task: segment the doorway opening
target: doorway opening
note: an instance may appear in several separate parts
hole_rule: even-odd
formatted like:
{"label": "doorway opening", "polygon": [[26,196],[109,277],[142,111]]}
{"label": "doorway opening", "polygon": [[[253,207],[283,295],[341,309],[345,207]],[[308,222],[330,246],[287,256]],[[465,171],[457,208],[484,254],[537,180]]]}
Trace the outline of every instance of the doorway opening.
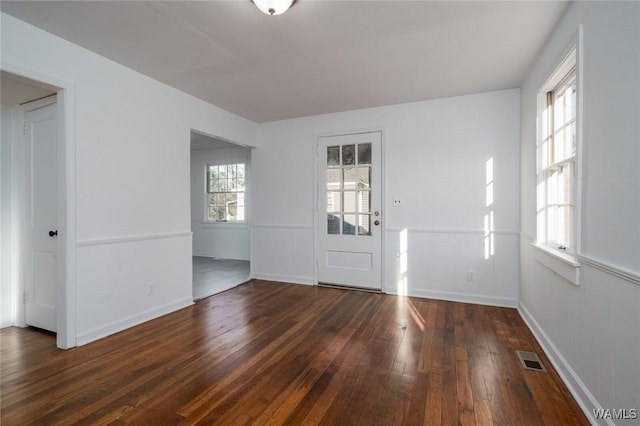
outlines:
{"label": "doorway opening", "polygon": [[192,130],[190,135],[191,153],[191,227],[193,235],[193,271],[193,299],[198,300],[229,289],[248,281],[250,274],[250,234],[249,227],[250,183],[251,169],[250,165],[251,149],[231,142]]}
{"label": "doorway opening", "polygon": [[75,193],[73,164],[66,160],[74,157],[70,117],[74,107],[73,88],[54,82],[45,82],[32,78],[29,71],[12,72],[12,67],[8,65],[0,71],[2,108],[2,149],[0,157],[2,164],[1,231],[2,277],[0,291],[2,303],[2,326],[32,326],[56,332],[57,347],[64,348],[75,346],[75,301],[75,294],[71,289],[75,283],[70,272],[75,266],[75,219],[73,209]]}

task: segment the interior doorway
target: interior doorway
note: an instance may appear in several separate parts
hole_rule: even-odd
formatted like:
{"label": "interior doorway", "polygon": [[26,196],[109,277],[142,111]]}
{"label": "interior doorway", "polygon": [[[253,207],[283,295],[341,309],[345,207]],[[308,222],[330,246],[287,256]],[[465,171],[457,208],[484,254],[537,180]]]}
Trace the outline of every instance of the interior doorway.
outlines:
{"label": "interior doorway", "polygon": [[21,326],[31,325],[57,332],[56,345],[61,348],[75,347],[75,278],[72,272],[75,268],[75,191],[74,164],[67,159],[75,158],[72,120],[74,108],[74,87],[53,80],[44,82],[41,75],[22,68],[17,72],[8,64],[0,71],[2,108],[2,218],[1,222],[2,282],[0,289],[2,304],[2,326],[16,325]]}
{"label": "interior doorway", "polygon": [[198,300],[229,289],[250,280],[250,251],[249,212],[250,202],[251,150],[252,149],[192,130],[190,137],[191,147],[191,227],[193,235],[193,299]]}

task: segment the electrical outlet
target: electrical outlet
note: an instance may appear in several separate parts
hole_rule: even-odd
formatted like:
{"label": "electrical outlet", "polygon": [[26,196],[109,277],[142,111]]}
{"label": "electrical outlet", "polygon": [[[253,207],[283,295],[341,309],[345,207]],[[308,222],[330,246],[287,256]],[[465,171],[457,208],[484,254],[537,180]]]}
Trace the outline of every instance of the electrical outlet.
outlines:
{"label": "electrical outlet", "polygon": [[148,284],[147,287],[146,292],[147,296],[152,296],[154,292],[154,288],[153,284]]}
{"label": "electrical outlet", "polygon": [[398,198],[394,198],[393,201],[393,206],[396,207],[402,207],[403,205],[402,199]]}
{"label": "electrical outlet", "polygon": [[469,270],[467,273],[467,281],[470,282],[476,282],[476,275],[475,271]]}

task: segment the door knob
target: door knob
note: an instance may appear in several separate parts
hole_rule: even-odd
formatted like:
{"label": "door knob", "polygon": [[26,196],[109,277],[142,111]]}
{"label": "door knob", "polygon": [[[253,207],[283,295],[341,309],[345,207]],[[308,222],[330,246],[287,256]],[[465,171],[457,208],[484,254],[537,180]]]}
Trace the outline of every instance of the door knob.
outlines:
{"label": "door knob", "polygon": [[58,231],[56,229],[55,231],[51,230],[49,232],[49,236],[52,237],[56,236],[58,235]]}

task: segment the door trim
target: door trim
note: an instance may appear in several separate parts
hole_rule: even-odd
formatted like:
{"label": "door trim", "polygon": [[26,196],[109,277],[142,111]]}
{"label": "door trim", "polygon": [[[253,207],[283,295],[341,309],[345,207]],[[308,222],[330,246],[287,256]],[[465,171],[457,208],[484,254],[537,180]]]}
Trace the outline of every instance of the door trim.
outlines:
{"label": "door trim", "polygon": [[[319,218],[320,213],[318,200],[319,194],[318,181],[319,183],[319,169],[318,167],[320,138],[327,137],[346,136],[367,133],[379,132],[381,138],[380,142],[381,148],[381,162],[380,166],[381,176],[381,206],[384,212],[386,209],[386,152],[385,148],[386,130],[384,126],[377,127],[359,128],[351,130],[328,132],[317,132],[313,134],[313,152],[312,156],[313,166],[313,204],[313,226],[314,230],[313,237],[314,238],[313,267],[314,274],[313,279],[313,284],[319,286],[319,257],[320,253],[319,242],[319,233],[320,231]],[[386,225],[387,219],[381,224],[381,263],[380,267],[381,281],[381,293],[386,293],[385,276],[385,263]]]}
{"label": "door trim", "polygon": [[[56,344],[61,350],[77,346],[76,302],[77,292],[76,271],[77,267],[76,240],[76,188],[75,93],[75,85],[35,70],[9,63],[3,60],[0,64],[1,70],[38,82],[59,88],[57,92],[57,111],[58,133],[57,141],[58,171],[57,175],[58,187],[58,196],[62,201],[58,206],[59,235],[58,250],[59,258],[56,285],[57,330]],[[22,303],[23,284],[19,283],[18,292],[13,296],[19,299],[15,302],[19,308],[17,319],[18,325],[24,325],[24,307]],[[17,107],[14,115],[14,129],[18,129],[24,117],[24,109]],[[17,195],[15,189],[19,182],[15,167],[12,171],[12,205]],[[16,131],[12,137],[12,155],[17,152],[21,136]],[[15,225],[15,215],[12,227],[12,244],[17,244],[19,235]],[[12,271],[12,275],[20,280],[24,271]],[[17,258],[14,250],[12,265],[21,265]]]}

